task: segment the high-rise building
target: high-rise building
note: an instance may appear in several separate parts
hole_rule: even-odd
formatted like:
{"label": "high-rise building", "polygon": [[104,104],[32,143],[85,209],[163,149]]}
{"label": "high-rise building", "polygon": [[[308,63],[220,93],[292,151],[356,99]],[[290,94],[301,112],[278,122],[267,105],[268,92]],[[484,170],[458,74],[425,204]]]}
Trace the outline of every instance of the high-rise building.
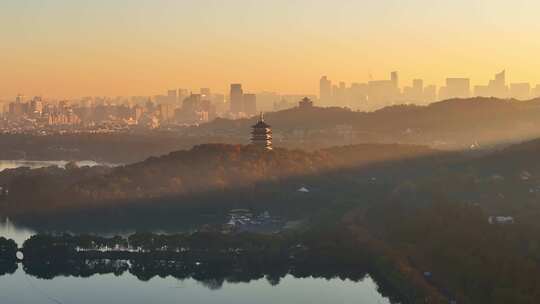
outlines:
{"label": "high-rise building", "polygon": [[16,103],[20,103],[24,102],[25,96],[21,94],[18,94],[16,97],[15,103],[16,101]]}
{"label": "high-rise building", "polygon": [[437,87],[434,85],[429,85],[425,87],[423,91],[423,102],[429,103],[437,101]]}
{"label": "high-rise building", "polygon": [[183,102],[182,108],[175,111],[176,120],[180,122],[187,123],[196,123],[201,122],[200,118],[201,110],[202,103],[200,94],[191,94],[190,96],[185,98]]}
{"label": "high-rise building", "polygon": [[396,71],[392,72],[391,73],[391,80],[395,89],[399,89],[399,79],[398,72]]}
{"label": "high-rise building", "polygon": [[536,86],[533,91],[533,96],[531,97],[536,98],[540,97],[540,84],[536,85]]}
{"label": "high-rise building", "polygon": [[495,79],[491,81],[490,82],[490,86],[497,88],[506,88],[506,72],[504,69],[503,71],[495,75]]}
{"label": "high-rise building", "polygon": [[169,104],[159,104],[157,110],[158,108],[159,117],[161,122],[170,122],[174,117],[174,110],[173,105]]}
{"label": "high-rise building", "polygon": [[526,100],[530,98],[530,94],[531,88],[529,83],[512,83],[510,86],[510,96],[513,98],[520,100]]}
{"label": "high-rise building", "polygon": [[281,98],[280,95],[274,92],[258,92],[257,95],[257,107],[258,111],[270,111],[274,109],[274,107],[273,109],[274,104],[279,102]]}
{"label": "high-rise building", "polygon": [[362,108],[366,105],[368,93],[368,85],[365,83],[352,83],[349,90],[348,94],[349,104],[352,108]]}
{"label": "high-rise building", "polygon": [[190,96],[184,99],[182,108],[183,112],[188,113],[193,113],[200,109],[199,108],[201,103],[201,95],[199,94],[191,94]]}
{"label": "high-rise building", "polygon": [[474,87],[474,95],[476,96],[491,97],[504,98],[508,97],[508,88],[506,84],[506,74],[504,70],[503,71],[495,75],[494,79],[489,81],[488,85],[480,85]]}
{"label": "high-rise building", "polygon": [[421,93],[423,90],[424,85],[423,84],[423,80],[421,79],[414,79],[413,82],[413,90],[414,90],[419,93]]}
{"label": "high-rise building", "polygon": [[424,89],[423,84],[423,80],[421,79],[414,79],[412,83],[412,86],[406,86],[403,91],[402,97],[402,101],[407,102],[414,102],[414,103],[423,101],[423,91]]}
{"label": "high-rise building", "polygon": [[202,100],[211,100],[212,98],[211,89],[209,88],[201,88],[200,91],[201,96]]}
{"label": "high-rise building", "polygon": [[477,85],[475,86],[474,87],[474,96],[479,96],[484,97],[493,96],[491,93],[489,86],[483,85]]}
{"label": "high-rise building", "polygon": [[242,112],[244,112],[243,105],[243,92],[242,85],[240,84],[231,84],[230,89],[230,112],[233,114],[238,114]]}
{"label": "high-rise building", "polygon": [[332,103],[332,82],[326,77],[328,76],[323,76],[320,80],[320,84],[319,88],[320,90],[319,95],[320,101],[324,104]]}
{"label": "high-rise building", "polygon": [[176,104],[178,101],[178,94],[177,90],[168,90],[167,93],[167,103],[170,104]]}
{"label": "high-rise building", "polygon": [[347,103],[347,87],[345,82],[341,81],[338,85],[333,86],[333,91],[332,102],[336,105],[341,106],[345,106]]}
{"label": "high-rise building", "polygon": [[396,101],[397,94],[394,81],[390,80],[377,80],[368,82],[368,96],[369,108],[372,109],[386,106],[391,104]]}
{"label": "high-rise building", "polygon": [[441,88],[440,95],[441,99],[462,98],[470,98],[470,79],[466,78],[446,78],[446,86]]}
{"label": "high-rise building", "polygon": [[37,115],[41,115],[43,111],[43,105],[42,98],[38,96],[37,96],[33,98],[30,103],[30,110],[31,114]]}
{"label": "high-rise building", "polygon": [[189,96],[189,94],[188,90],[184,89],[178,89],[177,99],[177,103],[179,104],[183,102],[185,98]]}
{"label": "high-rise building", "polygon": [[243,97],[243,105],[244,113],[249,116],[251,116],[256,115],[257,111],[257,95],[255,94],[244,94]]}

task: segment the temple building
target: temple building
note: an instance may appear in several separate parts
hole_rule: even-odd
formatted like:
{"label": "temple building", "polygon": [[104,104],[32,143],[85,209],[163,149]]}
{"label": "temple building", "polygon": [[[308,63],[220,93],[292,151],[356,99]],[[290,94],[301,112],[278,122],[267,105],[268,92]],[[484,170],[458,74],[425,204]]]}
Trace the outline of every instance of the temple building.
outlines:
{"label": "temple building", "polygon": [[272,150],[272,133],[271,126],[265,123],[263,113],[261,113],[259,120],[256,124],[252,126],[252,135],[251,140],[252,144],[268,150]]}
{"label": "temple building", "polygon": [[306,97],[304,97],[299,103],[299,108],[303,109],[312,108],[313,108],[313,102],[310,98]]}

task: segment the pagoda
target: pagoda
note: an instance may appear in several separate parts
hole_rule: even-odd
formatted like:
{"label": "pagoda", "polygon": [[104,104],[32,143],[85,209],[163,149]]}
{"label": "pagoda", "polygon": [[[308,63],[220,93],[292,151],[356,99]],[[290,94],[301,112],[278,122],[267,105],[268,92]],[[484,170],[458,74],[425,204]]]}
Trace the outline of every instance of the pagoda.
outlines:
{"label": "pagoda", "polygon": [[272,150],[272,133],[271,126],[265,123],[263,114],[261,111],[260,117],[257,123],[252,126],[252,133],[251,141],[253,145],[263,148],[267,150]]}

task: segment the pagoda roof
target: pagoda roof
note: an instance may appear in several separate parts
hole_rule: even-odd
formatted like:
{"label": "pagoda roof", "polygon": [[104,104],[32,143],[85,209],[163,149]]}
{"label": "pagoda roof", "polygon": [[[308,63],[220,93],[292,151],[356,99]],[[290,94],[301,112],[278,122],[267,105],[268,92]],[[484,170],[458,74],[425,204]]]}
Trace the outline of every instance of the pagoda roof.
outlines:
{"label": "pagoda roof", "polygon": [[263,121],[259,121],[254,125],[251,127],[256,128],[269,128],[272,127]]}
{"label": "pagoda roof", "polygon": [[264,116],[262,112],[261,111],[260,117],[258,121],[255,125],[252,126],[252,128],[258,128],[256,129],[263,128],[270,128],[271,126],[265,123],[264,118]]}

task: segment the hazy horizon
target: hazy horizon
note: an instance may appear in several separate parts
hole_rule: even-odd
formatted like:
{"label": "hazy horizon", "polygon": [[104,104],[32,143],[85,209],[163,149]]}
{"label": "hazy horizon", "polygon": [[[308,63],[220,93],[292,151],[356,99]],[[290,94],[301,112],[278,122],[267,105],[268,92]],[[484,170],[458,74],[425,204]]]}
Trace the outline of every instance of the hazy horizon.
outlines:
{"label": "hazy horizon", "polygon": [[540,45],[535,38],[540,31],[536,16],[540,3],[529,1],[436,1],[414,0],[405,5],[399,1],[362,2],[358,1],[250,1],[246,0],[214,1],[207,0],[197,1],[77,1],[56,0],[44,2],[30,1],[8,1],[0,11],[2,47],[0,79],[0,95],[3,99],[23,92],[26,96],[43,95],[54,97],[152,95],[170,88],[188,88],[211,87],[214,91],[227,92],[229,83],[241,82],[251,91],[271,91],[313,95],[318,92],[318,79],[325,74],[335,81],[365,82],[372,79],[387,79],[390,71],[399,70],[401,84],[409,84],[413,78],[423,78],[426,84],[442,85],[446,77],[468,77],[475,84],[485,84],[494,73],[507,69],[510,82],[540,83],[539,63],[531,61],[540,50]]}

